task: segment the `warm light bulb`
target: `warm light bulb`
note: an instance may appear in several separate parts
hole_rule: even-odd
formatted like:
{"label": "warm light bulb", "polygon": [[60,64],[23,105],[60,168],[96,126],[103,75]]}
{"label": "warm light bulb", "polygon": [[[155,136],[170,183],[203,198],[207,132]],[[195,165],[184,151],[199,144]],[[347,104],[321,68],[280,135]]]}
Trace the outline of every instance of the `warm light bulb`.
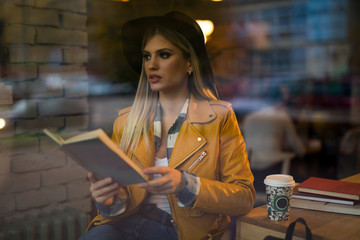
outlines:
{"label": "warm light bulb", "polygon": [[196,20],[196,21],[199,25],[205,36],[208,36],[212,34],[210,33],[212,33],[214,29],[214,25],[213,25],[212,21],[208,20]]}
{"label": "warm light bulb", "polygon": [[5,127],[6,123],[5,119],[1,118],[0,119],[0,129],[3,129]]}
{"label": "warm light bulb", "polygon": [[196,21],[199,25],[203,33],[205,38],[205,43],[206,41],[206,40],[212,33],[214,29],[214,25],[212,21],[208,20],[196,20]]}

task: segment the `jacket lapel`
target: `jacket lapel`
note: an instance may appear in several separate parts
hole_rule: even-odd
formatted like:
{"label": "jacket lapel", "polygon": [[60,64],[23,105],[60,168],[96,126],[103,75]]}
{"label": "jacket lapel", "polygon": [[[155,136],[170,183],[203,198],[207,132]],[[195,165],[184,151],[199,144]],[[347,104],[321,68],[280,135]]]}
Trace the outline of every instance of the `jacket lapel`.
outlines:
{"label": "jacket lapel", "polygon": [[[187,117],[183,124],[176,141],[169,163],[169,167],[175,168],[178,166],[190,157],[206,144],[206,140],[204,136],[196,129],[196,124],[204,124],[208,123],[212,121],[216,118],[216,114],[211,107],[208,100],[200,100],[191,95],[190,99],[188,112]],[[154,166],[155,152],[154,139],[153,126],[151,126],[150,131],[150,148],[147,150],[144,138],[145,137],[141,137],[138,146],[132,153],[141,163],[145,168],[149,167]],[[151,119],[153,120],[153,116]]]}
{"label": "jacket lapel", "polygon": [[177,138],[169,163],[169,167],[175,168],[184,162],[206,144],[207,140],[205,138],[196,128],[195,124],[205,124],[215,119],[216,115],[212,108],[207,100],[199,100],[192,96],[191,96],[189,104],[189,108],[187,118],[184,122]]}
{"label": "jacket lapel", "polygon": [[189,104],[188,119],[191,123],[206,123],[211,121],[215,119],[216,115],[212,108],[211,108],[210,104],[208,100],[200,100],[191,95]]}

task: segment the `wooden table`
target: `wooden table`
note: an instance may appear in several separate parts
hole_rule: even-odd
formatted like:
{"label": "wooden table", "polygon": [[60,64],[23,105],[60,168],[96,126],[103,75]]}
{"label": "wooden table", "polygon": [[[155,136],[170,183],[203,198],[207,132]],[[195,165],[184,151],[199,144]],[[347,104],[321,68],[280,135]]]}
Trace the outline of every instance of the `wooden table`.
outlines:
{"label": "wooden table", "polygon": [[[266,205],[263,205],[252,210],[248,215],[239,217],[237,218],[236,229],[236,239],[247,240],[261,240],[268,235],[284,238],[286,230],[289,224],[300,217],[304,218],[312,232],[313,236],[313,239],[329,239],[360,240],[360,217],[358,216],[333,213],[293,208],[291,210],[289,220],[279,222],[268,219],[267,214]],[[297,223],[296,226],[293,239],[305,239],[305,228],[301,223]]]}
{"label": "wooden table", "polygon": [[[351,240],[360,240],[360,216],[318,211],[296,208],[291,208],[289,220],[285,221],[273,221],[268,219],[266,205],[263,205],[252,210],[248,215],[239,217],[237,218],[236,227],[236,239],[240,240],[263,240],[265,236],[270,235],[282,238],[284,238],[288,225],[300,217],[304,218],[312,232],[314,239]],[[297,223],[296,226],[293,239],[305,239],[305,228],[301,223]],[[342,180],[354,182],[360,182],[360,174],[358,174]]]}

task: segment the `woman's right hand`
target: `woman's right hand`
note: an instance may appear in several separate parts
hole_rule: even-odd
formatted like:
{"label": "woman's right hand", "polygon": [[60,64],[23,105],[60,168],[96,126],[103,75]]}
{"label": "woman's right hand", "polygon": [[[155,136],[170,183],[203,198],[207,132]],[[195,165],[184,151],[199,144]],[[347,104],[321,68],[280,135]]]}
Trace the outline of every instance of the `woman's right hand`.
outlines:
{"label": "woman's right hand", "polygon": [[119,184],[115,182],[110,178],[106,178],[99,180],[96,179],[94,173],[92,172],[88,172],[88,178],[90,182],[90,189],[91,195],[95,200],[98,203],[104,205],[111,205],[113,201],[107,201],[117,194],[119,192],[120,188]]}

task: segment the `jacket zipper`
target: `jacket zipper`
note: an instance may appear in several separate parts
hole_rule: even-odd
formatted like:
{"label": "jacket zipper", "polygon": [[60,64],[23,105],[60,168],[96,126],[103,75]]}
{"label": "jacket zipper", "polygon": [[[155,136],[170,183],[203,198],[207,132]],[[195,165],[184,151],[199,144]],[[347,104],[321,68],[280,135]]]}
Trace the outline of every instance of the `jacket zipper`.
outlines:
{"label": "jacket zipper", "polygon": [[174,170],[175,169],[180,165],[183,163],[195,153],[200,149],[206,144],[206,142],[205,140],[202,144],[195,149],[194,150],[193,152],[189,154],[185,157],[180,162],[173,166]]}
{"label": "jacket zipper", "polygon": [[202,161],[202,160],[207,154],[207,152],[205,151],[203,152],[202,152],[200,156],[188,167],[186,171],[189,171],[192,167],[193,169],[194,165]]}

